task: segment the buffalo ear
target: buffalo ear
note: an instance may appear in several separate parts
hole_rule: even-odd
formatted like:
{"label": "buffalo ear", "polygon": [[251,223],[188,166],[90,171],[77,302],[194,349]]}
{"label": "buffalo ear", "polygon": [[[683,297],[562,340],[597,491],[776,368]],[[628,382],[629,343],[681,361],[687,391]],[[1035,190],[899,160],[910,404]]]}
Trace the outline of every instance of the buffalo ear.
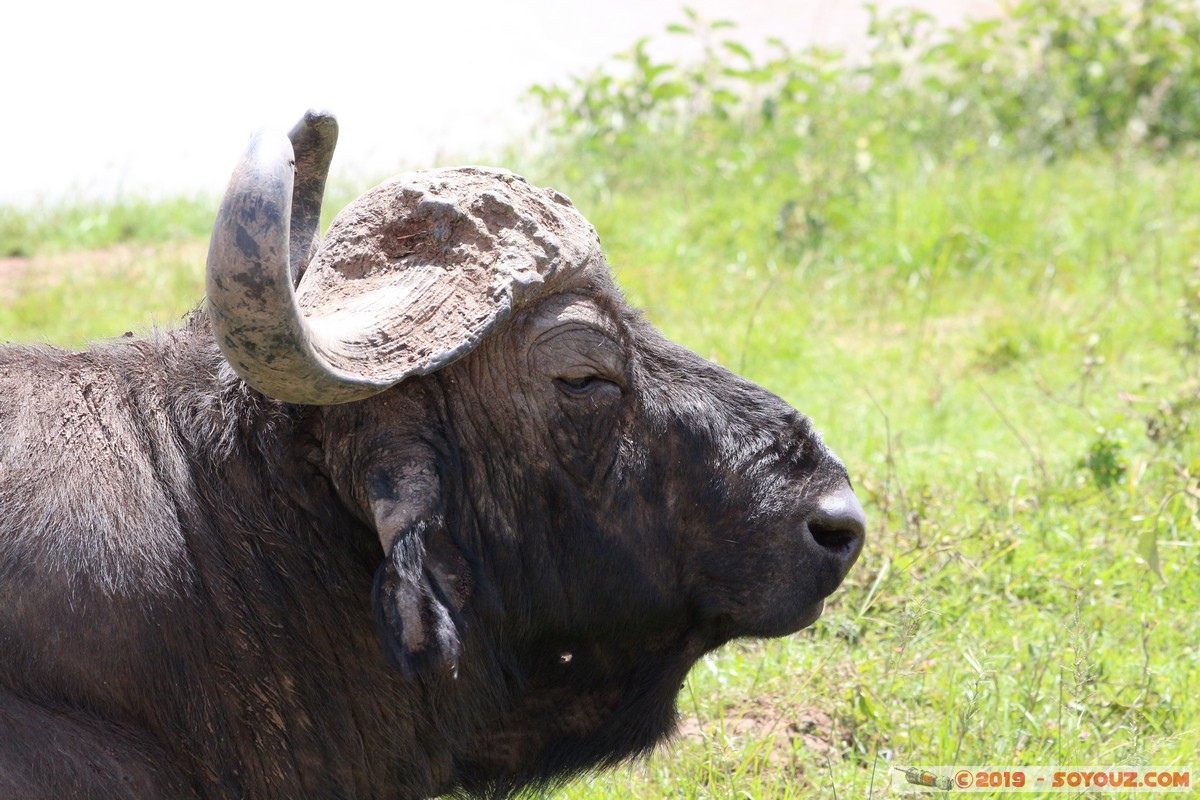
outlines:
{"label": "buffalo ear", "polygon": [[425,470],[414,470],[410,468],[381,471],[372,476],[368,490],[370,506],[386,557],[375,577],[372,598],[373,611],[380,638],[388,657],[405,676],[411,678],[446,668],[455,676],[465,628],[462,613],[471,579],[464,559],[452,543],[436,495],[436,476]]}
{"label": "buffalo ear", "polygon": [[456,675],[464,626],[461,615],[450,599],[449,592],[436,573],[427,566],[425,538],[443,525],[442,517],[419,521],[396,538],[384,563],[376,573],[372,601],[377,628],[387,656],[407,678],[443,668]]}

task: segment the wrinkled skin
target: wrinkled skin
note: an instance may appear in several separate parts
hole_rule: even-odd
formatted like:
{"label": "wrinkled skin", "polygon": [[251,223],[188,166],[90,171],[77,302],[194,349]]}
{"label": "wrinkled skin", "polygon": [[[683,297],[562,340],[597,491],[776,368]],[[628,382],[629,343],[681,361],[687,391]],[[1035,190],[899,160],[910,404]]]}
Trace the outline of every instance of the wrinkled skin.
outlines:
{"label": "wrinkled skin", "polygon": [[665,340],[626,306],[606,272],[584,271],[522,310],[466,357],[361,401],[331,406],[290,405],[261,396],[228,370],[203,319],[152,339],[117,341],[77,355],[44,348],[0,348],[0,797],[318,797],[417,798],[452,791],[494,796],[642,754],[671,731],[680,684],[698,657],[734,637],[784,635],[812,623],[862,548],[863,522],[843,468],[803,418],[780,399]]}

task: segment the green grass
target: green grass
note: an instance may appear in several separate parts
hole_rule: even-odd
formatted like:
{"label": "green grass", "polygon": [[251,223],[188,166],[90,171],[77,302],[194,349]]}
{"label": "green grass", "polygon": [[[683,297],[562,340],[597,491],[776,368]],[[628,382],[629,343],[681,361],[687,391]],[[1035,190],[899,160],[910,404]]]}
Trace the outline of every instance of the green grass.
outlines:
{"label": "green grass", "polygon": [[21,208],[0,204],[0,257],[29,257],[39,253],[106,247],[119,243],[138,244],[158,243],[197,236],[211,227],[213,202],[210,198],[196,197],[156,201],[134,198],[113,202],[90,202],[71,205],[42,205]]}
{"label": "green grass", "polygon": [[177,243],[112,247],[98,251],[80,251],[10,260],[0,294],[0,341],[49,342],[76,348],[88,342],[175,324],[202,299],[204,288],[204,240],[191,240]]}
{"label": "green grass", "polygon": [[[133,198],[108,204],[90,203],[72,205],[21,207],[0,204],[0,341],[39,341],[77,348],[88,342],[177,323],[199,303],[203,296],[205,248],[220,198],[192,197],[155,202]],[[340,208],[367,187],[351,187],[334,178],[327,189],[323,220],[326,227]]]}
{"label": "green grass", "polygon": [[[683,712],[711,723],[708,734],[627,775],[606,776],[567,797],[857,797],[898,778],[889,765],[1193,763],[1200,748],[1200,515],[1200,356],[1193,323],[1200,304],[1200,191],[1196,158],[1114,160],[1098,153],[1048,164],[1035,160],[950,164],[888,176],[861,204],[846,242],[792,255],[773,241],[779,204],[767,193],[727,186],[735,201],[718,195],[685,205],[669,190],[607,200],[575,197],[596,222],[621,282],[670,336],[771,388],[811,415],[846,461],[872,522],[870,543],[848,584],[813,630],[783,641],[735,647],[694,671]],[[820,733],[832,748],[811,748],[792,726],[815,707],[834,723]],[[724,731],[722,722],[765,705],[776,724]]]}
{"label": "green grass", "polygon": [[[574,784],[562,798],[799,798],[904,796],[894,766],[953,764],[1200,765],[1200,255],[1200,159],[1195,148],[1077,139],[1051,154],[1002,129],[1000,146],[981,146],[975,131],[922,116],[923,130],[889,129],[916,101],[867,87],[873,105],[830,77],[834,91],[808,93],[806,103],[829,102],[823,130],[804,134],[735,110],[650,117],[644,127],[579,132],[576,119],[545,154],[514,153],[512,163],[536,182],[562,188],[597,226],[619,282],[669,336],[773,389],[811,416],[846,462],[870,518],[870,540],[860,562],[815,627],[780,641],[736,643],[696,666],[681,696],[686,735],[646,763]],[[70,346],[148,323],[166,324],[197,304],[202,287],[203,230],[191,227],[181,247],[153,244],[135,249],[136,263],[113,265],[112,249],[76,259],[68,270],[35,245],[15,288],[0,298],[0,340],[47,339]],[[42,232],[52,255],[68,235]]]}

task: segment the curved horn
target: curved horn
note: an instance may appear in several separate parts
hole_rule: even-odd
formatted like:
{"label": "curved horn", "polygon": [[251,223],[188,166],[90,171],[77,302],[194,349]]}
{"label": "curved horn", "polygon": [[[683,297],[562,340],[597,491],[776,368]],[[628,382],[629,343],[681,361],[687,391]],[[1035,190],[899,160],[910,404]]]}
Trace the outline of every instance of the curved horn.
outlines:
{"label": "curved horn", "polygon": [[311,113],[286,137],[257,133],[234,174],[214,226],[208,260],[208,306],[219,347],[238,374],[260,392],[287,402],[324,405],[363,399],[414,375],[431,373],[469,352],[517,309],[550,291],[563,288],[587,275],[598,281],[610,280],[595,231],[561,193],[533,187],[511,172],[472,167],[405,174],[373,189],[342,211],[315,252],[321,192],[337,129],[331,117]]}
{"label": "curved horn", "polygon": [[[311,112],[292,130],[292,139],[266,132],[256,133],[231,179],[214,225],[207,261],[208,311],[220,349],[236,372],[252,386],[267,395],[290,402],[320,404],[351,401],[376,393],[389,386],[336,370],[320,355],[321,336],[307,324],[298,306],[294,286],[313,251],[318,237],[321,197],[338,127],[332,116]],[[293,206],[293,180],[298,170],[296,202]]]}
{"label": "curved horn", "polygon": [[290,262],[295,273],[293,286],[298,282],[320,243],[320,217],[327,176],[338,136],[338,124],[330,113],[311,110],[292,128],[288,135],[294,151],[295,181],[290,219],[291,223]]}

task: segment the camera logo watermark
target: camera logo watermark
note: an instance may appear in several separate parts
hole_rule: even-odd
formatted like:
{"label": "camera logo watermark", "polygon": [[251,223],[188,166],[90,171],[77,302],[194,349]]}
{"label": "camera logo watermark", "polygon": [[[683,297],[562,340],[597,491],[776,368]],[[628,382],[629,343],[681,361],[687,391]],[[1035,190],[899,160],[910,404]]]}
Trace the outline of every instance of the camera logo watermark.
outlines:
{"label": "camera logo watermark", "polygon": [[1129,766],[918,766],[914,767],[895,767],[904,777],[906,783],[936,791],[983,792],[1051,792],[1058,791],[1078,793],[1082,790],[1093,792],[1158,792],[1181,793],[1190,792],[1198,785],[1192,781],[1194,771],[1192,767]]}

